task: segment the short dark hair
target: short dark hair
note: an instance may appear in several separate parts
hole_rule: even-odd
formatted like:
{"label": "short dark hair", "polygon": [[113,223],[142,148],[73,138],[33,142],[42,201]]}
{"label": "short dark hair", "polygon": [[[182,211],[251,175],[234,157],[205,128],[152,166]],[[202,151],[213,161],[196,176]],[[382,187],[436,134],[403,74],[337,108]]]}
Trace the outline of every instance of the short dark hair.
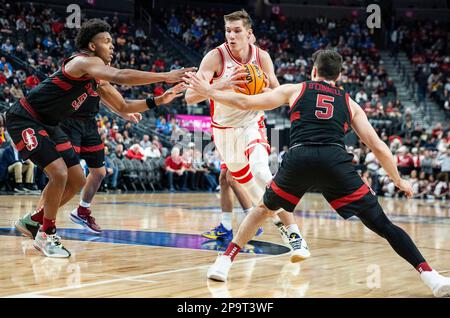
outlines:
{"label": "short dark hair", "polygon": [[106,22],[100,19],[91,19],[83,23],[75,39],[75,44],[78,49],[83,49],[87,48],[89,43],[95,35],[104,32],[110,32],[111,26]]}
{"label": "short dark hair", "polygon": [[339,76],[341,72],[343,60],[341,55],[337,52],[332,50],[319,50],[314,52],[312,56],[312,60],[318,71],[318,75],[328,80],[336,80]]}
{"label": "short dark hair", "polygon": [[247,12],[246,10],[242,9],[241,10],[230,13],[231,14],[224,15],[224,23],[229,22],[242,20],[243,22],[243,26],[248,29],[251,29],[252,27],[252,20],[250,16]]}

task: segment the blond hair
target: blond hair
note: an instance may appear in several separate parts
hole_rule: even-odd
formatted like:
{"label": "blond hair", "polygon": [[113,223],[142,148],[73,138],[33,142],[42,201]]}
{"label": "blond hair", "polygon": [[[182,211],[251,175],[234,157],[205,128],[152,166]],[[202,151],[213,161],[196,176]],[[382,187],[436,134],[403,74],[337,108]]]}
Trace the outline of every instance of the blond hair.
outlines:
{"label": "blond hair", "polygon": [[250,16],[243,8],[242,10],[236,11],[226,15],[224,15],[224,23],[229,22],[242,20],[244,28],[251,29],[252,27],[252,21]]}

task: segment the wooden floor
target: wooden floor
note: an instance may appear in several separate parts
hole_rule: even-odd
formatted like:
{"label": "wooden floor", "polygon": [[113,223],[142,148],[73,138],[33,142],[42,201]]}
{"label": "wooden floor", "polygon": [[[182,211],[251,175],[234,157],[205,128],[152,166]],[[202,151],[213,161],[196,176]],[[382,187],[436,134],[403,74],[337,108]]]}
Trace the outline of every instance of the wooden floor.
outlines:
{"label": "wooden floor", "polygon": [[[0,196],[0,226],[3,230],[0,240],[0,297],[341,297],[431,297],[430,292],[410,265],[394,253],[386,242],[365,228],[356,220],[341,220],[320,195],[308,194],[297,208],[297,221],[310,247],[312,257],[300,264],[289,264],[289,255],[240,254],[230,273],[228,284],[206,280],[206,271],[215,259],[218,251],[183,247],[219,221],[219,199],[216,194],[196,193],[171,194],[167,193],[151,194],[136,194],[98,195],[92,211],[103,229],[122,230],[132,242],[154,231],[155,238],[162,237],[154,246],[126,244],[119,240],[112,242],[99,242],[96,236],[84,233],[82,240],[63,240],[64,245],[73,253],[71,259],[51,259],[43,256],[32,247],[32,240],[7,232],[15,219],[32,209],[38,196]],[[442,273],[450,277],[450,201],[429,202],[416,200],[379,199],[392,220],[410,234],[429,263]],[[60,211],[57,222],[59,228],[80,228],[69,220],[68,214],[77,204],[77,198]],[[276,228],[267,220],[264,233],[258,240],[282,244]],[[176,243],[177,247],[164,246],[167,241]]]}

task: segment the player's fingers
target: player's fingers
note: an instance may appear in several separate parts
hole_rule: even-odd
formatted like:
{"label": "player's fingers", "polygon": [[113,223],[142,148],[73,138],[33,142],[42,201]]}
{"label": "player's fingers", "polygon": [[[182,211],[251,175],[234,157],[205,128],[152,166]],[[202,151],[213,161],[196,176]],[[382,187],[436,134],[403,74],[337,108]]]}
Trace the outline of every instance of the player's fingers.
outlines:
{"label": "player's fingers", "polygon": [[238,73],[237,73],[231,76],[230,79],[233,80],[237,79],[246,78],[247,74],[248,73],[240,72]]}

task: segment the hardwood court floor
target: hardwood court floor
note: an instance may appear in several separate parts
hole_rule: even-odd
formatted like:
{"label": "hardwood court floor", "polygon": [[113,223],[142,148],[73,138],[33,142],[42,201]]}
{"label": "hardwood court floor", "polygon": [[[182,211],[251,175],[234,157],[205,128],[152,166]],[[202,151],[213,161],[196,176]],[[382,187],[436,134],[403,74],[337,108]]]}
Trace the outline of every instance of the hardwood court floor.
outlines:
{"label": "hardwood court floor", "polygon": [[[335,214],[320,195],[307,194],[297,208],[297,221],[310,247],[312,257],[300,264],[290,264],[288,254],[272,255],[241,253],[231,271],[228,284],[206,280],[206,271],[215,259],[218,251],[198,248],[200,233],[216,225],[219,219],[219,198],[216,194],[196,193],[171,194],[167,193],[137,194],[98,195],[92,211],[102,228],[110,230],[100,237],[86,233],[68,219],[68,212],[77,205],[78,197],[60,211],[57,222],[58,227],[74,239],[63,239],[63,243],[72,253],[71,259],[52,259],[44,257],[33,248],[31,240],[14,234],[10,229],[14,220],[33,208],[38,196],[0,196],[0,297],[381,297],[431,297],[431,293],[421,281],[417,272],[391,250],[390,246],[355,220],[344,221]],[[418,200],[379,199],[393,221],[410,234],[430,264],[445,275],[450,276],[450,201],[427,202]],[[271,242],[272,247],[279,248],[282,242],[275,227],[268,220],[264,227],[265,233],[256,240]],[[271,251],[263,246],[262,251]]]}

